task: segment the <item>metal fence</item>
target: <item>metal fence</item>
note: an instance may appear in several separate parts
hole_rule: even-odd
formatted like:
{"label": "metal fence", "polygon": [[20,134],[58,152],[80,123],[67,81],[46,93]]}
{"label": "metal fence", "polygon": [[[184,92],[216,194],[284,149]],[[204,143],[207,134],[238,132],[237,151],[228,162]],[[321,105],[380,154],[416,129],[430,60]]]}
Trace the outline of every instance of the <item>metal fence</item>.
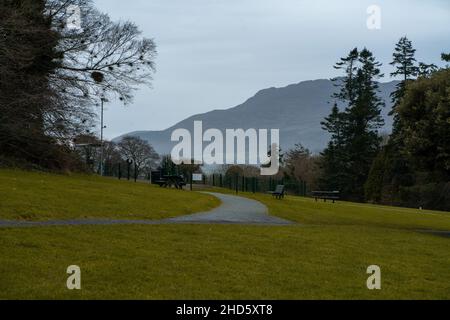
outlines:
{"label": "metal fence", "polygon": [[303,196],[307,195],[309,191],[307,185],[304,181],[294,181],[285,178],[265,177],[262,176],[258,177],[248,177],[237,175],[239,174],[233,175],[212,174],[203,176],[203,184],[216,187],[226,188],[238,192],[266,193],[269,191],[274,191],[277,185],[284,185],[288,194]]}
{"label": "metal fence", "polygon": [[[241,192],[264,193],[275,190],[277,185],[284,185],[287,193],[292,195],[307,196],[310,192],[305,181],[299,181],[287,178],[258,176],[259,177],[248,177],[237,174],[211,174],[209,175],[203,175],[203,181],[195,181],[194,184],[202,184],[208,186],[226,188],[234,191],[237,193]],[[154,181],[161,180],[163,173],[162,171],[153,171],[149,173],[140,172],[138,173],[134,165],[130,163],[123,162],[121,163],[106,163],[104,169],[104,175],[121,179]],[[186,183],[191,184],[191,177],[186,176]]]}

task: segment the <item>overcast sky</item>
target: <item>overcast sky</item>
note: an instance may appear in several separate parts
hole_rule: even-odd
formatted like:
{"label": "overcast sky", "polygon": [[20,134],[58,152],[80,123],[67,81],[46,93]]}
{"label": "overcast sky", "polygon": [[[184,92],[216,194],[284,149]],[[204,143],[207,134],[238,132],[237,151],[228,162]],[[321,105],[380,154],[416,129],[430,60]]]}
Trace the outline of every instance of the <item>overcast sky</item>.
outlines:
{"label": "overcast sky", "polygon": [[[143,87],[135,95],[134,104],[124,107],[118,102],[109,102],[105,116],[107,128],[105,134],[109,139],[131,131],[165,129],[191,115],[217,109],[226,109],[240,104],[260,90],[269,87],[280,87],[306,80],[332,77],[337,75],[332,66],[341,56],[345,56],[351,48],[367,46],[384,65],[383,70],[387,75],[391,70],[389,65],[394,45],[402,35],[407,35],[416,47],[418,60],[438,64],[440,53],[444,51],[450,52],[450,0],[341,0],[111,0],[95,0],[96,6],[116,20],[130,20],[139,25],[145,37],[153,38],[158,46],[157,68],[152,89]],[[368,30],[367,25],[367,8],[374,4],[379,5],[382,14],[380,30]]]}

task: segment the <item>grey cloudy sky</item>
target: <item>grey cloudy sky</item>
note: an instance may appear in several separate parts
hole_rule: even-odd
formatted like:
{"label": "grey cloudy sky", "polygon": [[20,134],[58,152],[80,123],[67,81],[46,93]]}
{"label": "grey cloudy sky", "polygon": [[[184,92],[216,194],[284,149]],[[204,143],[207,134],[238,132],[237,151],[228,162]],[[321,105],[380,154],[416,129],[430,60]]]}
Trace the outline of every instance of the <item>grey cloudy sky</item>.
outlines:
{"label": "grey cloudy sky", "polygon": [[[393,47],[401,36],[406,35],[412,40],[417,50],[417,58],[421,61],[439,64],[440,53],[444,51],[450,52],[450,0],[444,0],[256,0],[95,0],[96,6],[116,20],[131,20],[138,24],[146,37],[153,38],[158,46],[157,72],[154,76],[153,89],[144,87],[135,94],[134,104],[124,107],[118,102],[109,102],[106,113],[106,137],[112,138],[131,131],[164,129],[193,114],[236,106],[262,89],[269,87],[279,87],[302,81],[337,76],[332,64],[354,47],[368,47],[384,65],[383,71],[389,75]],[[369,30],[366,25],[368,7],[374,4],[379,5],[382,11],[381,30]]]}

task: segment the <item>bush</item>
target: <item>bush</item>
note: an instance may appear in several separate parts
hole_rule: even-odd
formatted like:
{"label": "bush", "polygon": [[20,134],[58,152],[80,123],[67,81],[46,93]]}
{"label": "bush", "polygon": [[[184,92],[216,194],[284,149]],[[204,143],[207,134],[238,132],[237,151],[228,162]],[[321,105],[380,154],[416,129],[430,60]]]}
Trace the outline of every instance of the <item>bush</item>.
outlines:
{"label": "bush", "polygon": [[445,183],[430,183],[421,185],[417,185],[410,187],[402,187],[400,190],[400,197],[403,205],[410,207],[418,208],[439,210],[450,211],[450,181]]}

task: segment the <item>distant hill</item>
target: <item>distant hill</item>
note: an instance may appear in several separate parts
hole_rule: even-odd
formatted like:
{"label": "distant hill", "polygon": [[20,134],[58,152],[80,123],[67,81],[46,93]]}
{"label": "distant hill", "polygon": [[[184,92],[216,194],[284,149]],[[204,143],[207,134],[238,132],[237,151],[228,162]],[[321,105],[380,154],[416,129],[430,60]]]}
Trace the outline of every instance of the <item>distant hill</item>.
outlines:
{"label": "distant hill", "polygon": [[[337,89],[331,80],[316,80],[312,81],[306,81],[280,88],[271,88],[262,90],[242,104],[230,109],[213,111],[192,116],[163,131],[134,131],[125,135],[138,136],[152,144],[159,154],[169,154],[175,144],[170,141],[173,130],[181,127],[192,131],[194,121],[203,121],[204,130],[211,128],[216,128],[221,130],[230,129],[247,129],[251,128],[260,129],[280,129],[281,149],[286,150],[301,142],[306,147],[316,153],[322,151],[328,142],[329,136],[321,128],[320,122],[330,113],[334,100],[330,97]],[[383,117],[386,123],[382,131],[390,132],[392,128],[392,119],[388,114],[392,106],[389,96],[398,82],[394,81],[386,83],[380,83],[380,97],[385,100],[386,106],[383,111]],[[120,140],[119,136],[115,141]]]}

